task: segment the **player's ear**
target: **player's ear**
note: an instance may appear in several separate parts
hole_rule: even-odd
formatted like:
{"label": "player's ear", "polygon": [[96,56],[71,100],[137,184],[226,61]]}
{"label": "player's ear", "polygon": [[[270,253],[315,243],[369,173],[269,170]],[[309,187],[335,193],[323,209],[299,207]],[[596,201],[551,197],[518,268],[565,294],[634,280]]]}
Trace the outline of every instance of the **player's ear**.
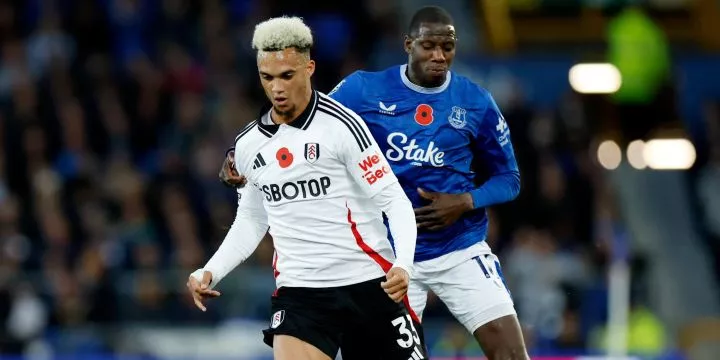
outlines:
{"label": "player's ear", "polygon": [[308,76],[312,76],[314,74],[315,68],[315,61],[313,60],[309,60],[307,63],[306,69]]}
{"label": "player's ear", "polygon": [[411,53],[412,49],[412,44],[413,40],[409,35],[405,35],[404,38],[404,48],[406,53],[409,54]]}

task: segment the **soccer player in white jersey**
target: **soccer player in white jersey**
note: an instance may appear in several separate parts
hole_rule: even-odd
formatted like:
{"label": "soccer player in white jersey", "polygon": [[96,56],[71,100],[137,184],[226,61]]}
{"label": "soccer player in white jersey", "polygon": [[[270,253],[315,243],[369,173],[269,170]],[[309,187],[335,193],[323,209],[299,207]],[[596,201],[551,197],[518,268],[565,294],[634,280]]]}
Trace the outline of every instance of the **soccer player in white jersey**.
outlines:
{"label": "soccer player in white jersey", "polygon": [[[220,295],[214,288],[229,272],[249,256],[269,229],[275,245],[274,270],[278,290],[272,296],[272,315],[269,328],[264,331],[264,341],[274,349],[275,359],[334,359],[344,334],[361,332],[368,345],[377,350],[373,358],[394,360],[425,359],[424,348],[413,326],[413,319],[403,303],[410,279],[416,240],[416,225],[412,207],[363,120],[356,114],[310,86],[315,64],[308,54],[313,42],[311,31],[299,18],[279,17],[264,22],[256,26],[252,44],[257,53],[257,62],[261,83],[270,102],[260,113],[259,118],[244,128],[236,138],[234,153],[235,168],[247,177],[247,185],[238,189],[239,199],[235,220],[220,247],[204,267],[191,274],[187,285],[199,309],[205,310],[202,299]],[[389,227],[395,242],[393,251],[382,216],[383,211],[389,220]]]}
{"label": "soccer player in white jersey", "polygon": [[[455,53],[457,38],[452,18],[443,8],[431,6],[419,9],[412,18],[404,43],[404,49],[408,55],[407,63],[376,72],[357,71],[343,79],[329,95],[362,117],[375,137],[380,141],[379,145],[407,195],[415,207],[418,232],[415,259],[415,274],[409,288],[410,312],[421,316],[426,303],[428,290],[432,290],[475,338],[489,359],[526,360],[528,356],[512,299],[503,279],[499,261],[485,241],[488,223],[485,207],[513,200],[520,192],[520,176],[512,145],[509,127],[489,92],[462,75],[450,70]],[[471,166],[475,161],[488,177],[479,187],[475,183],[477,177]],[[366,348],[360,343],[346,340],[341,347],[346,350]],[[422,334],[422,328],[419,324],[416,329]]]}

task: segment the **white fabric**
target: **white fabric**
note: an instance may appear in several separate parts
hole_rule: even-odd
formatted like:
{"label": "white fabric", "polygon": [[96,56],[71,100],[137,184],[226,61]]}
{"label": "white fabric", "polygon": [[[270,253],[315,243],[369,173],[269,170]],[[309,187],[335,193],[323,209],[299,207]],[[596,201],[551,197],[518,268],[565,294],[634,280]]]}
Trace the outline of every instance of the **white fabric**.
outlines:
{"label": "white fabric", "polygon": [[421,319],[427,300],[428,290],[432,290],[456,318],[471,333],[483,325],[491,321],[507,315],[516,315],[512,299],[498,271],[499,267],[499,262],[486,243],[482,242],[466,249],[454,252],[435,259],[414,263],[414,276],[410,284],[408,294],[410,306]]}
{"label": "white fabric", "polygon": [[[395,176],[362,119],[351,111],[323,94],[317,93],[308,125],[303,127],[280,125],[275,134],[270,134],[256,122],[239,135],[235,145],[235,162],[238,172],[246,176],[248,183],[243,190],[239,205],[239,217],[228,233],[223,244],[204,269],[218,272],[218,280],[253,252],[261,239],[256,238],[269,226],[276,252],[275,272],[277,287],[333,287],[349,285],[381,277],[392,263],[411,273],[417,232],[412,206],[399,185]],[[387,214],[399,259],[397,262],[382,217],[383,209]],[[308,154],[308,147],[313,147],[312,154]]]}
{"label": "white fabric", "polygon": [[399,241],[395,241],[395,250],[397,258],[393,266],[403,268],[412,278],[412,271],[414,259],[414,249],[415,241],[410,239],[415,239],[417,235],[417,227],[412,204],[408,199],[399,183],[398,182],[389,185],[376,195],[373,198],[374,203],[385,213],[388,219],[390,231],[394,238],[397,239],[396,234],[401,237]]}

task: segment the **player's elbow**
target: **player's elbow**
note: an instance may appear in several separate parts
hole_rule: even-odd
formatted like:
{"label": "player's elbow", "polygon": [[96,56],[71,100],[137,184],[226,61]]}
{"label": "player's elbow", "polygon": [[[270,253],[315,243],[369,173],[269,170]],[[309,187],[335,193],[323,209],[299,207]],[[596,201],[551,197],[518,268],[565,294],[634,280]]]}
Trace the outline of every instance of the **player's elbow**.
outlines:
{"label": "player's elbow", "polygon": [[519,172],[517,171],[511,173],[507,176],[509,188],[510,197],[509,201],[515,200],[519,196],[521,189],[521,180]]}

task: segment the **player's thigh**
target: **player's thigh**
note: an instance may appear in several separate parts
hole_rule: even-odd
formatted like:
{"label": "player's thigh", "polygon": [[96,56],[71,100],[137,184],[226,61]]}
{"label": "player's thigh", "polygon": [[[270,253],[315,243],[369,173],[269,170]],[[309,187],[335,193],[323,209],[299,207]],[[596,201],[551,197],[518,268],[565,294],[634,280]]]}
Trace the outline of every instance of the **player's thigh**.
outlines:
{"label": "player's thigh", "polygon": [[420,319],[422,319],[422,314],[426,306],[429,288],[423,282],[424,279],[420,278],[413,278],[409,284],[407,296],[408,300],[408,311],[412,312]]}
{"label": "player's thigh", "polygon": [[[274,347],[274,351],[279,357],[286,353],[292,355],[291,349],[300,347],[307,350],[307,354],[314,354],[313,349],[317,350],[333,360],[338,352],[342,329],[340,325],[343,313],[334,302],[333,289],[327,289],[281,288],[272,299],[272,315],[269,327],[263,331],[265,344]],[[282,345],[280,349],[275,349],[278,344]]]}
{"label": "player's thigh", "polygon": [[[349,340],[355,343],[364,342],[367,349],[363,352],[373,351],[373,359],[392,360],[423,359],[427,358],[424,346],[415,325],[419,321],[415,315],[409,311],[406,303],[397,303],[390,299],[381,287],[379,280],[377,284],[371,284],[353,297],[356,306],[358,323],[354,333],[359,338],[353,339],[343,339],[343,344]],[[344,359],[350,351],[342,351]]]}
{"label": "player's thigh", "polygon": [[334,360],[332,358],[316,347],[304,341],[292,336],[286,335],[274,335],[273,342],[273,350],[274,360]]}
{"label": "player's thigh", "polygon": [[[401,339],[402,332],[392,328],[385,334],[378,332],[378,326],[373,326],[368,328],[362,327],[357,327],[349,331],[345,332],[341,341],[340,352],[342,355],[342,360],[364,360],[371,359],[375,360],[396,359],[392,356],[393,351],[388,351],[387,347],[402,346],[396,342]],[[403,335],[401,341],[406,341],[412,336],[413,342],[419,342],[424,350],[424,352],[417,352],[416,355],[420,360],[420,355],[427,354],[427,348],[424,338],[424,330],[421,323],[409,320],[405,325],[407,331],[414,332],[412,335]],[[406,357],[412,360],[412,353]],[[389,342],[388,339],[395,339],[395,342]],[[407,319],[407,315],[403,318]]]}
{"label": "player's thigh", "polygon": [[474,333],[479,327],[493,320],[506,316],[516,314],[511,296],[505,284],[500,265],[496,257],[492,254],[481,254],[454,267],[438,273],[430,285],[431,289],[449,309],[459,322],[463,324],[470,333]]}

